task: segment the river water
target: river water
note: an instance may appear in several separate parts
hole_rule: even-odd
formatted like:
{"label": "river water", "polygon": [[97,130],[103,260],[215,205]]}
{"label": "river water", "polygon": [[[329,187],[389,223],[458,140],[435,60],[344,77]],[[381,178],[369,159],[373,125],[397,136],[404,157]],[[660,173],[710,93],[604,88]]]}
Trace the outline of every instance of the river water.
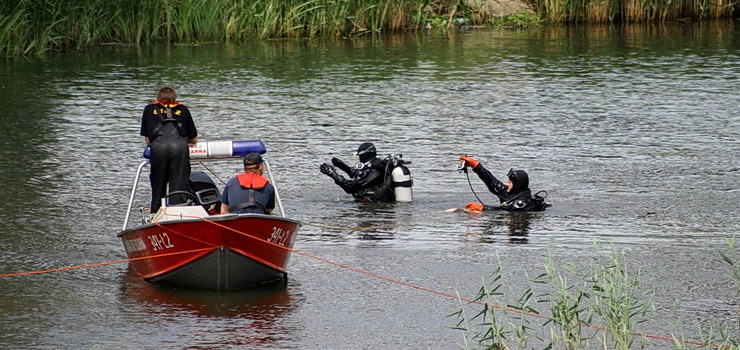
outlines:
{"label": "river water", "polygon": [[[138,134],[141,111],[162,85],[173,85],[193,114],[202,140],[262,139],[288,216],[303,221],[295,247],[303,252],[430,290],[473,297],[499,266],[504,277],[504,302],[514,303],[551,255],[557,266],[572,265],[579,274],[612,249],[623,251],[626,268],[642,280],[642,291],[652,293],[655,309],[635,331],[702,341],[702,332],[726,330],[737,342],[740,337],[738,284],[727,276],[733,272],[719,253],[732,254],[725,240],[740,231],[740,21],[616,27],[547,27],[524,30],[465,29],[448,33],[426,32],[332,41],[285,40],[191,45],[107,46],[87,52],[0,61],[0,266],[0,275],[116,261],[126,257],[118,234],[144,141]],[[463,344],[462,332],[448,328],[458,320],[447,316],[460,308],[456,300],[330,265],[302,255],[292,255],[288,284],[259,290],[226,293],[158,288],[139,279],[122,263],[51,273],[0,278],[0,348],[39,348],[456,349]],[[411,162],[415,202],[406,204],[356,204],[317,169],[334,155],[352,162],[351,152],[365,141],[375,142],[380,154],[398,153]],[[501,178],[511,168],[527,169],[532,190],[547,190],[552,207],[543,213],[520,216],[505,214],[477,215],[444,211],[476,200],[465,175],[456,171],[457,157],[471,154]],[[471,184],[483,203],[496,202],[473,173]],[[530,318],[531,334],[549,338],[549,327]],[[239,163],[208,166],[227,172],[238,170]],[[671,342],[651,339],[650,348],[672,348]],[[545,342],[533,339],[526,348],[542,348]],[[572,285],[584,283],[571,276]]]}

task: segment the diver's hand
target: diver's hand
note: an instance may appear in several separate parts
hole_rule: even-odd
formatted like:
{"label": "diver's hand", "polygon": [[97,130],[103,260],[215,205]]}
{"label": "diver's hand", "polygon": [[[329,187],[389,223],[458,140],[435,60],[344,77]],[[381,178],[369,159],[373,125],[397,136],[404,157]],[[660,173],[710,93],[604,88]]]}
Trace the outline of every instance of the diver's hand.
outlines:
{"label": "diver's hand", "polygon": [[354,177],[354,169],[348,165],[340,159],[335,157],[334,156],[331,160],[332,164],[337,168],[343,171],[349,175]]}
{"label": "diver's hand", "polygon": [[324,163],[320,165],[320,172],[324,174],[333,178],[335,178],[337,175],[335,168],[331,165],[327,163]]}
{"label": "diver's hand", "polygon": [[467,167],[475,168],[476,167],[479,165],[479,162],[473,158],[468,156],[462,156],[459,158],[460,162],[464,162],[464,165]]}

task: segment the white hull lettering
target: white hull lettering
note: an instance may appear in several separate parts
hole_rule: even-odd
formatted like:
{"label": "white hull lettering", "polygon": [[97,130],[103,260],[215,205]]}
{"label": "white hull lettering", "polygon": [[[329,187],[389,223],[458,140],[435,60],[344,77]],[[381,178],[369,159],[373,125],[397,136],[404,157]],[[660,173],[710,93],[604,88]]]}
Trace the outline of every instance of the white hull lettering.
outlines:
{"label": "white hull lettering", "polygon": [[268,240],[269,242],[277,244],[283,246],[285,246],[286,241],[290,241],[292,235],[291,231],[283,229],[279,227],[273,227],[271,236]]}
{"label": "white hull lettering", "polygon": [[173,248],[174,246],[169,237],[167,233],[157,234],[148,236],[153,251],[160,251],[166,249]]}
{"label": "white hull lettering", "polygon": [[146,250],[146,246],[143,240],[142,239],[137,237],[132,239],[124,240],[124,245],[126,252],[131,253],[139,251]]}

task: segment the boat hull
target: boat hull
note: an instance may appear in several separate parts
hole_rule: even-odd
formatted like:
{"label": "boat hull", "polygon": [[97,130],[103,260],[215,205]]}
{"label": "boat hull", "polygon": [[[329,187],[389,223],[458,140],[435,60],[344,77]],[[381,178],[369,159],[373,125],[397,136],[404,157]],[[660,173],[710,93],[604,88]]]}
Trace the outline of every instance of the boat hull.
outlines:
{"label": "boat hull", "polygon": [[257,214],[232,214],[212,216],[200,219],[169,220],[161,223],[154,223],[123,231],[119,235],[129,258],[131,267],[146,280],[152,283],[183,287],[224,291],[242,289],[285,279],[287,275],[287,265],[300,222],[276,216]]}

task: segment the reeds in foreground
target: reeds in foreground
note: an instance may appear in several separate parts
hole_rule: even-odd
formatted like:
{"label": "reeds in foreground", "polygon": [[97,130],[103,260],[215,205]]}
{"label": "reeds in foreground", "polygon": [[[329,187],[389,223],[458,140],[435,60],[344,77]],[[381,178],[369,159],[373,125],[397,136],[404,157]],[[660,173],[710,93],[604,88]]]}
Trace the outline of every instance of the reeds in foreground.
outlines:
{"label": "reeds in foreground", "polygon": [[[529,286],[513,305],[502,301],[507,297],[503,291],[506,286],[500,266],[494,273],[488,287],[482,286],[473,302],[460,304],[460,309],[452,314],[459,321],[452,328],[462,332],[465,349],[483,348],[490,349],[528,348],[527,341],[535,338],[546,344],[544,349],[581,349],[598,348],[623,350],[633,348],[636,341],[648,341],[635,330],[637,325],[648,320],[649,313],[653,310],[653,293],[641,290],[640,272],[632,273],[624,266],[625,256],[623,252],[613,249],[609,255],[595,258],[592,265],[581,271],[572,262],[559,269],[550,256],[544,264],[545,272],[530,280]],[[726,330],[717,331],[699,329],[702,344],[713,344],[701,348],[740,349],[739,345]],[[737,253],[733,236],[728,242],[729,254],[720,252],[721,257],[730,265],[732,272],[727,276],[735,283],[740,296],[740,269],[737,264]],[[672,337],[675,348],[686,349],[688,341],[677,331]],[[531,319],[545,318],[541,327],[535,329],[530,323]],[[549,315],[541,314],[536,308],[549,308]],[[470,307],[481,309],[469,317]],[[536,285],[546,290],[536,295],[535,290]],[[545,339],[545,334],[549,334],[550,339]]]}
{"label": "reeds in foreground", "polygon": [[[583,335],[581,325],[592,323],[592,314],[584,300],[590,297],[586,289],[576,285],[569,284],[567,276],[556,269],[553,259],[549,256],[544,266],[547,272],[532,281],[536,283],[550,284],[551,290],[539,296],[539,300],[550,305],[551,318],[544,323],[544,325],[552,323],[556,326],[551,329],[551,346],[568,350],[579,349],[589,339]],[[568,275],[578,277],[575,265],[571,264],[564,268]]]}
{"label": "reeds in foreground", "polygon": [[604,332],[604,344],[612,344],[608,347],[615,349],[630,349],[635,341],[635,326],[644,321],[648,310],[652,307],[652,297],[650,293],[640,291],[641,280],[639,271],[633,276],[624,266],[625,257],[623,253],[613,249],[611,254],[606,261],[601,257],[597,258],[597,262],[592,269],[590,282],[593,301],[591,308],[605,323],[610,332]]}
{"label": "reeds in foreground", "polygon": [[723,260],[729,265],[731,270],[727,277],[734,283],[737,296],[740,297],[740,263],[738,249],[736,245],[736,237],[735,236],[726,239],[726,243],[728,247],[729,253],[725,253],[719,250],[719,253]]}

